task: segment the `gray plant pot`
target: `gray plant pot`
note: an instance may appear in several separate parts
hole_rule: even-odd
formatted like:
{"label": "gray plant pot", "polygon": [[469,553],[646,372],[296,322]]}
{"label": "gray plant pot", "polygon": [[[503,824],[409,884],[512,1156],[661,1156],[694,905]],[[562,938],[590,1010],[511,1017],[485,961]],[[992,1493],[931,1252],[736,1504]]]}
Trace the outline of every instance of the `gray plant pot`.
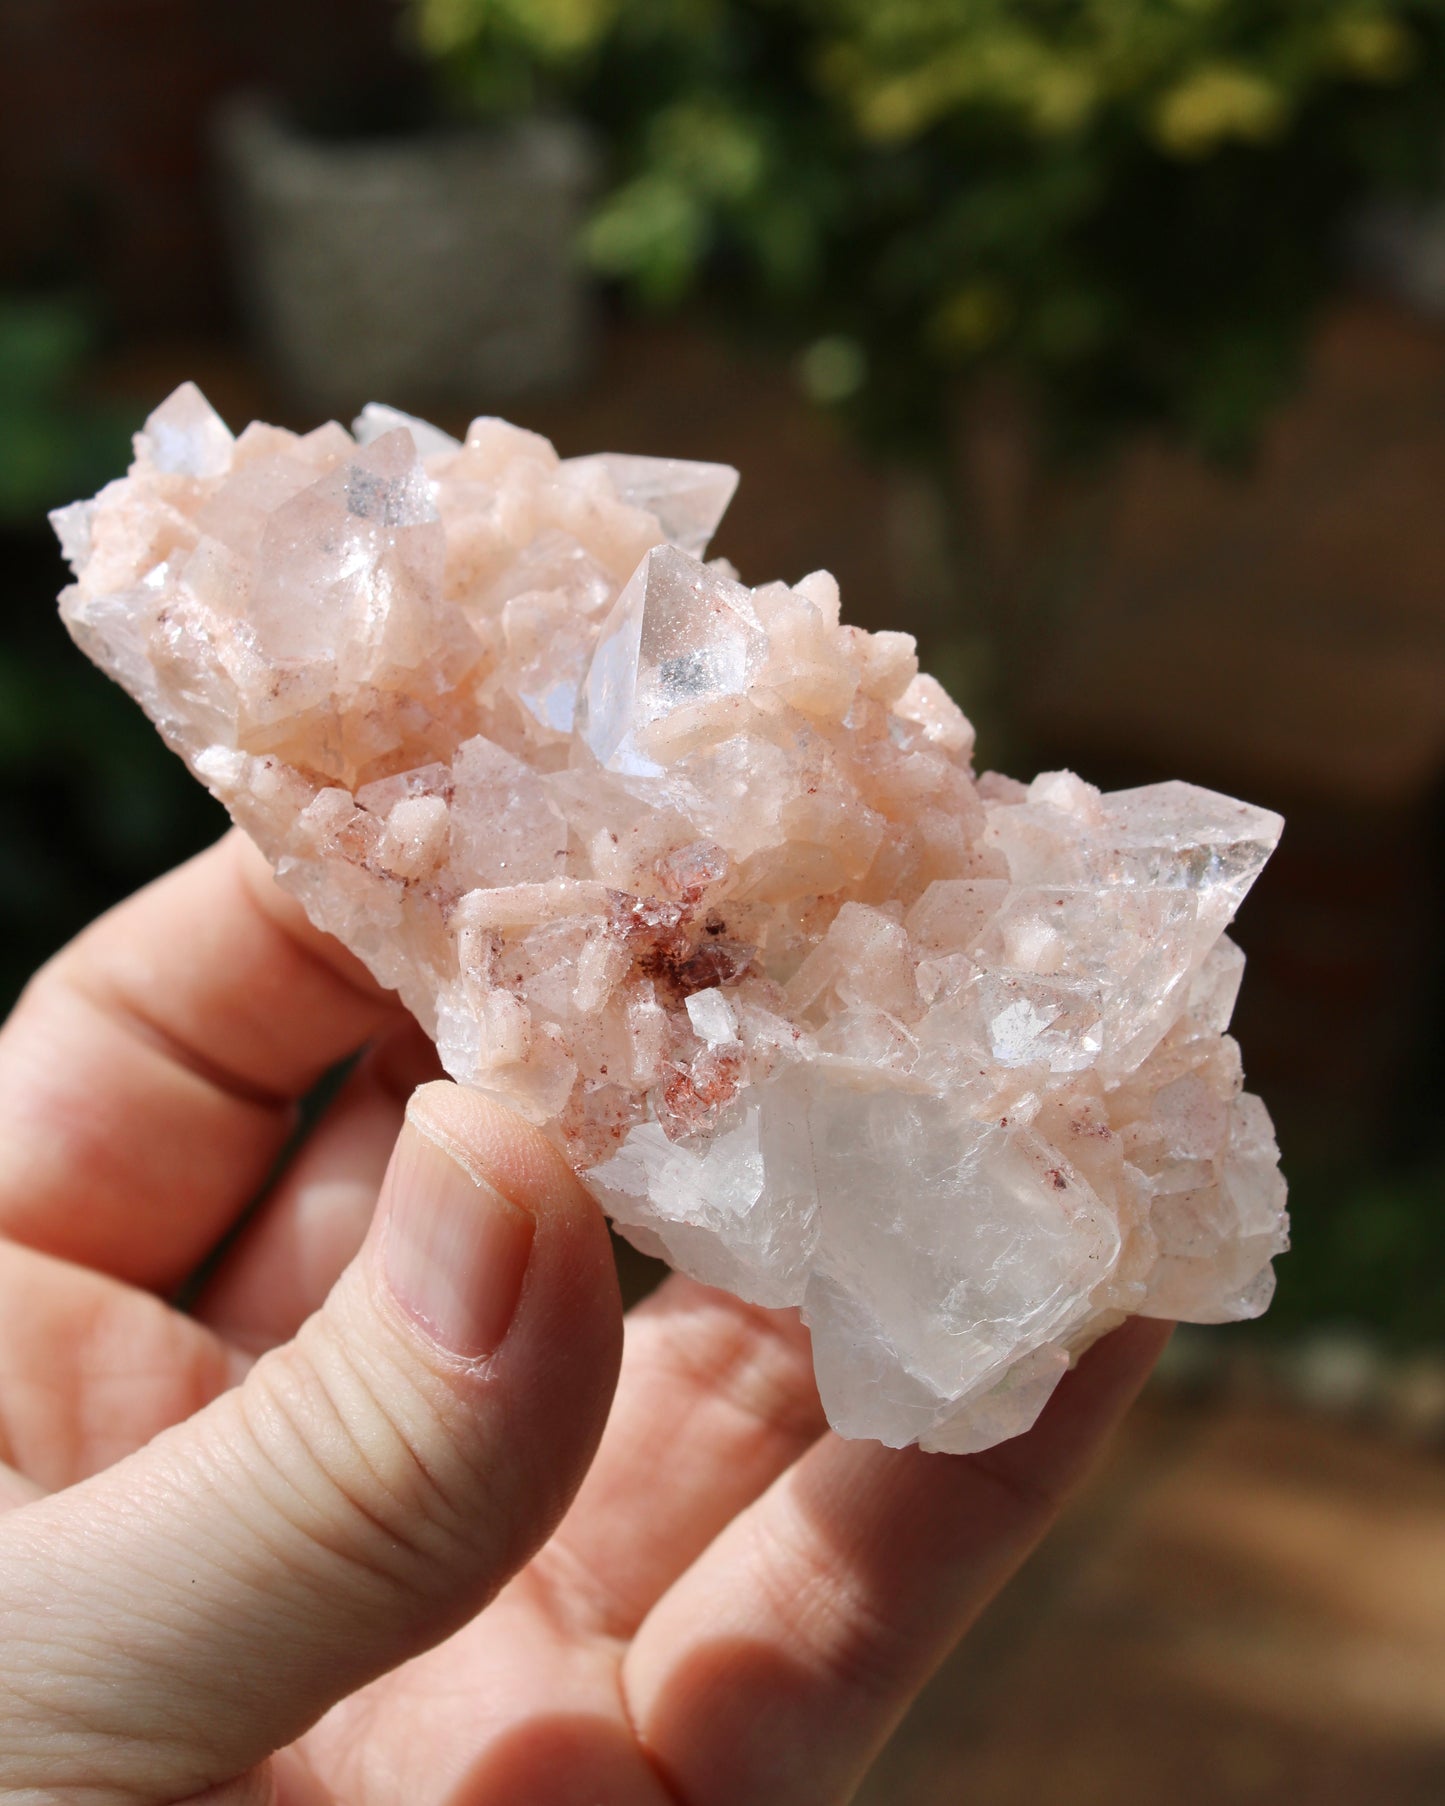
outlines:
{"label": "gray plant pot", "polygon": [[1367,207],[1357,216],[1347,237],[1347,249],[1356,270],[1369,284],[1429,319],[1445,319],[1445,207],[1438,202],[1416,204],[1383,200]]}
{"label": "gray plant pot", "polygon": [[532,119],[504,126],[374,140],[332,141],[304,137],[261,101],[247,100],[230,105],[218,123],[218,145],[237,280],[251,328],[277,375],[298,402],[349,417],[365,400],[378,399],[413,407],[451,403],[477,412],[575,382],[587,364],[590,295],[574,249],[592,178],[592,157],[581,131],[566,120]]}

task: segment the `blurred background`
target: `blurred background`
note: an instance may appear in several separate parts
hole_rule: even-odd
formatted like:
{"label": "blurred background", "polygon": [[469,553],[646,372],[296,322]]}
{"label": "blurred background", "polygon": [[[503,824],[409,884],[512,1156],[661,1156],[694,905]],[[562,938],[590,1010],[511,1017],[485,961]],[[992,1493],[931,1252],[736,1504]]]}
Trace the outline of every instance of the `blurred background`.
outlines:
{"label": "blurred background", "polygon": [[1092,1493],[915,1711],[865,1796],[878,1804],[1411,1806],[1445,1800],[1445,464],[1445,0],[491,0],[0,0],[0,999],[96,912],[218,833],[219,815],[129,702],[69,647],[53,609],[64,574],[43,515],[123,469],[130,431],[176,383],[194,377],[236,428],[257,416],[302,428],[381,398],[460,430],[472,414],[502,411],[576,453],[606,448],[732,461],[744,482],[717,546],[754,582],[831,566],[852,620],[908,630],[980,725],[980,761],[1022,773],[1063,764],[1108,787],[1183,775],[1283,811],[1287,836],[1237,926],[1251,964],[1237,1023],[1250,1080],[1276,1114],[1297,1237],[1264,1322],[1180,1337],[1161,1378]]}

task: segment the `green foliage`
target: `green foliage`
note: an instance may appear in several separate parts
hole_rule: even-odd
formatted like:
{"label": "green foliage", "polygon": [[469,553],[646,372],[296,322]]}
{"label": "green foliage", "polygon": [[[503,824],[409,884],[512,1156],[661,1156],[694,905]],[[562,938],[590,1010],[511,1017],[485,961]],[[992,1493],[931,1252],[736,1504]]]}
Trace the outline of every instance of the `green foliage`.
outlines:
{"label": "green foliage", "polygon": [[125,694],[103,677],[70,645],[55,608],[56,592],[67,579],[44,511],[94,491],[126,468],[132,409],[87,399],[80,381],[93,351],[91,312],[77,299],[66,296],[41,300],[0,297],[0,811],[0,1016],[36,965],[103,908],[216,834],[219,813]]}
{"label": "green foliage", "polygon": [[24,523],[96,487],[124,465],[128,435],[118,413],[76,405],[71,390],[93,347],[89,313],[79,301],[65,296],[40,300],[0,296],[0,524]]}
{"label": "green foliage", "polygon": [[1401,1350],[1441,1344],[1445,1337],[1445,1161],[1439,1155],[1393,1172],[1324,1173],[1308,1170],[1293,1182],[1294,1230],[1292,1250],[1279,1265],[1279,1290],[1265,1325],[1271,1334],[1288,1335],[1322,1322],[1352,1325]]}
{"label": "green foliage", "polygon": [[611,156],[611,177],[586,238],[591,262],[654,307],[698,295],[732,320],[775,333],[804,357],[800,373],[816,395],[848,410],[872,441],[894,450],[938,450],[949,389],[985,370],[1005,368],[1027,380],[1066,443],[1087,443],[1132,420],[1165,421],[1221,454],[1240,450],[1290,380],[1311,310],[1334,277],[1339,229],[1355,201],[1385,184],[1433,182],[1441,164],[1437,86],[1445,69],[1445,0],[904,0],[412,0],[417,33],[457,88],[487,110],[562,101],[591,121]]}

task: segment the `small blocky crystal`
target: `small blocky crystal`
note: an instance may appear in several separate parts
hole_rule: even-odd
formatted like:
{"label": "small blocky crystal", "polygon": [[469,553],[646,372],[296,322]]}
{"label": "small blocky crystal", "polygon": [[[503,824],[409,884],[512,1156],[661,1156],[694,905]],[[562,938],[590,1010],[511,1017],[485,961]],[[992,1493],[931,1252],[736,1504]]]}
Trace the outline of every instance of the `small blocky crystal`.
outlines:
{"label": "small blocky crystal", "polygon": [[260,845],[314,920],[352,948],[433,1034],[451,1076],[496,1095],[556,1138],[630,1241],[686,1272],[767,1306],[801,1305],[829,1418],[844,1435],[965,1453],[1025,1430],[1077,1353],[1130,1313],[1212,1323],[1262,1312],[1286,1238],[1283,1184],[1266,1109],[1246,1093],[1228,1024],[1244,962],[1223,931],[1279,838],[1278,816],[1179,782],[1106,795],[1067,772],[1022,783],[972,769],[973,730],[901,635],[840,625],[838,586],[826,572],[751,589],[702,554],[737,481],[726,467],[612,454],[561,461],[546,440],[492,418],[475,421],[463,442],[381,406],[302,436],[255,423],[236,439],[189,384],[148,420],[129,475],[54,517],[76,577],[61,606],[76,641],[143,704],[169,742]]}

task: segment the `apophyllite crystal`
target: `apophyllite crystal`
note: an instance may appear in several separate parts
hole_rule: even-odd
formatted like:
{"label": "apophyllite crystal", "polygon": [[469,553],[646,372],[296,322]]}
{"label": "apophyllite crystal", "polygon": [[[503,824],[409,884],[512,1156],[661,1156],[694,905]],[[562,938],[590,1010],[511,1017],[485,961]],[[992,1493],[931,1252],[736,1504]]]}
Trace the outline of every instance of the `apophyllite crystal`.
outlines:
{"label": "apophyllite crystal", "polygon": [[702,554],[736,483],[726,467],[612,455],[561,461],[546,440],[488,418],[461,442],[382,407],[304,436],[252,424],[237,440],[189,385],[149,419],[130,475],[55,517],[77,580],[61,601],[76,641],[140,700],[168,740],[264,849],[316,922],[351,946],[434,1034],[449,1073],[499,1096],[556,1138],[636,1245],[757,1303],[803,1307],[828,1416],[843,1434],[962,1452],[1026,1428],[1076,1353],[1130,1312],[1209,1323],[1261,1312],[1285,1238],[1284,1187],[1265,1107],[1244,1093],[1229,1018],[1243,961],[1223,932],[1281,831],[1275,815],[1178,782],[1107,795],[1065,772],[1022,783],[973,771],[970,723],[916,662],[911,638],[841,626],[837,585],[825,572],[752,590]]}

